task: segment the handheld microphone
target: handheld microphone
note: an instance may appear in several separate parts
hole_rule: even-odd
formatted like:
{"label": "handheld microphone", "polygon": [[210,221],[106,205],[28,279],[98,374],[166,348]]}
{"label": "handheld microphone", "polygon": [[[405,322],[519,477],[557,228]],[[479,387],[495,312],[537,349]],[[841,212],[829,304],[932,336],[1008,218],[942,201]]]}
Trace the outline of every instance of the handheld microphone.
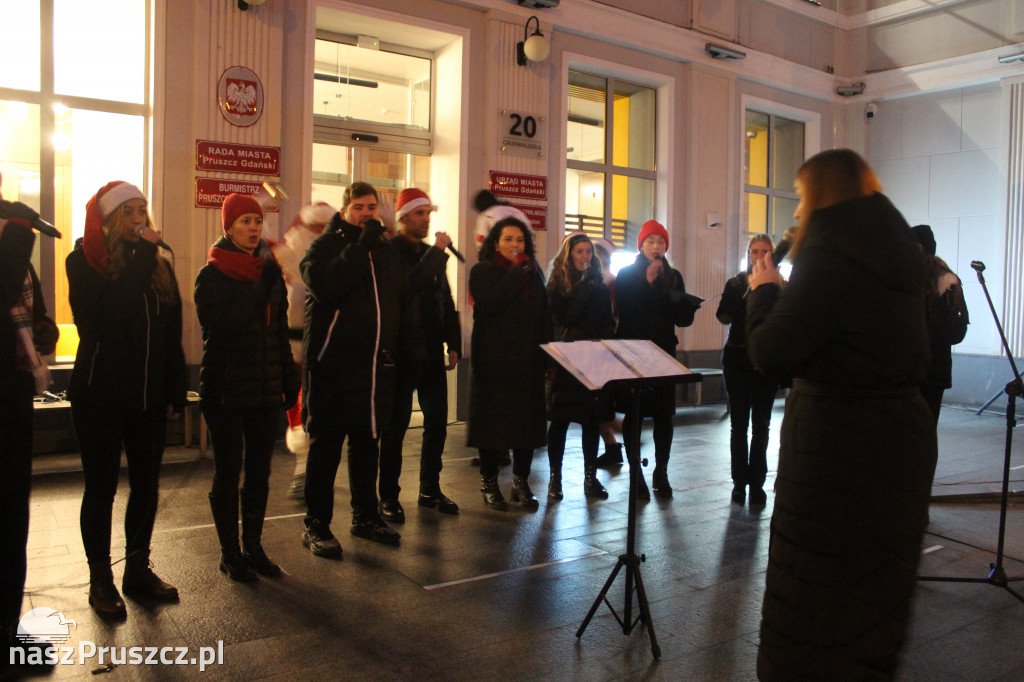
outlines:
{"label": "handheld microphone", "polygon": [[[160,237],[153,243],[157,246],[165,249],[171,253],[174,253],[170,246],[165,243]],[[144,226],[136,230],[137,234],[142,238],[142,233],[147,230],[151,230],[152,229],[148,227]],[[155,230],[152,231],[156,234]]]}
{"label": "handheld microphone", "polygon": [[0,200],[0,218],[7,219],[16,218],[24,220],[30,223],[31,227],[42,234],[55,239],[59,239],[63,236],[53,225],[42,219],[36,211],[30,207],[20,202],[11,202],[4,200]]}
{"label": "handheld microphone", "polygon": [[459,251],[450,243],[446,247],[460,262],[465,263],[465,259]]}
{"label": "handheld microphone", "polygon": [[979,261],[971,261],[970,266],[979,273],[980,273],[986,269],[986,267],[983,262]]}
{"label": "handheld microphone", "polygon": [[792,245],[792,240],[785,238],[779,242],[772,254],[772,260],[776,268],[778,268],[782,261],[791,249]]}

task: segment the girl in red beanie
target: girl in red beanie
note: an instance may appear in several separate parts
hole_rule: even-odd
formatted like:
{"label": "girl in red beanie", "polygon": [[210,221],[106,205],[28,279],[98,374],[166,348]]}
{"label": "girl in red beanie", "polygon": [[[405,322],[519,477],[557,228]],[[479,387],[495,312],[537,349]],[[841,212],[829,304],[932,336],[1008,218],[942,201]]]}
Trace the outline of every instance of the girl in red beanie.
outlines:
{"label": "girl in red beanie", "polygon": [[[615,286],[617,306],[620,315],[618,333],[619,338],[650,340],[674,357],[678,341],[675,332],[675,326],[685,327],[692,324],[701,299],[687,294],[681,273],[671,267],[666,257],[670,237],[664,226],[653,219],[643,223],[637,242],[639,253],[634,263],[623,268],[618,274]],[[641,402],[640,423],[635,423],[627,411],[623,424],[623,435],[628,454],[632,457],[631,451],[644,417],[652,417],[654,422],[655,466],[652,485],[659,496],[672,497],[672,489],[666,476],[673,434],[672,416],[675,410],[675,388],[670,385],[649,391]],[[650,500],[650,493],[641,472],[638,477],[640,482],[639,498]]]}

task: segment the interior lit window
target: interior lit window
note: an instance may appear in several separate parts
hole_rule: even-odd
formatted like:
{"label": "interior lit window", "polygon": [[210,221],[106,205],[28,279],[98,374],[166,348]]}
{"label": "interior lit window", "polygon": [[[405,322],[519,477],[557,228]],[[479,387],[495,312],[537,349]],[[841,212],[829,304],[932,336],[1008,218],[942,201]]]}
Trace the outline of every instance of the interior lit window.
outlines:
{"label": "interior lit window", "polygon": [[54,0],[54,90],[59,94],[125,102],[141,103],[145,100],[146,10],[148,3],[137,0],[104,0],[101,12],[98,4],[78,0]]}
{"label": "interior lit window", "polygon": [[19,0],[4,3],[0,13],[3,23],[3,55],[0,59],[0,87],[36,91],[40,89],[40,33],[39,29],[40,9],[40,0]]}
{"label": "interior lit window", "polygon": [[[803,164],[805,123],[770,114],[749,110],[745,114],[744,172],[746,215],[745,238],[741,240],[744,246],[751,235],[762,233],[768,233],[777,243],[794,220],[793,215],[798,202],[793,186],[797,169]],[[742,258],[745,267],[745,254]]]}
{"label": "interior lit window", "polygon": [[576,71],[570,71],[568,86],[566,201],[565,231],[583,230],[594,237],[604,237],[626,252],[625,258],[632,260],[641,224],[654,216],[655,187],[656,91],[652,88]]}
{"label": "interior lit window", "polygon": [[312,202],[325,202],[340,210],[345,188],[358,179],[374,186],[382,200],[394,204],[400,191],[408,187],[416,187],[430,193],[430,156],[388,151],[368,147],[313,143],[313,169]]}

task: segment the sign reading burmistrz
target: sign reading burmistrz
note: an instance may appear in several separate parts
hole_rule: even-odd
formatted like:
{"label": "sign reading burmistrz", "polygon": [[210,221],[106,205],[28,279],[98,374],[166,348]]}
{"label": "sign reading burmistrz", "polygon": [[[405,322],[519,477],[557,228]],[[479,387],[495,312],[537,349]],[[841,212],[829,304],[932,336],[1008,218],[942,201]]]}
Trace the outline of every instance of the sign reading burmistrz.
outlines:
{"label": "sign reading burmistrz", "polygon": [[271,176],[279,176],[280,148],[276,147],[217,142],[205,140],[197,140],[196,170],[257,174]]}

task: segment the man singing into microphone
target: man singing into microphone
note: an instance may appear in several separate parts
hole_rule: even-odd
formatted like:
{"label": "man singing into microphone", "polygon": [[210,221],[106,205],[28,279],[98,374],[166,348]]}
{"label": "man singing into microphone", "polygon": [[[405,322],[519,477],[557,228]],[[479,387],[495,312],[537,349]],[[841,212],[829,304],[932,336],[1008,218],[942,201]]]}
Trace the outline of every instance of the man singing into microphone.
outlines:
{"label": "man singing into microphone", "polygon": [[410,421],[413,391],[416,391],[423,416],[423,426],[418,504],[449,514],[458,513],[458,505],[441,492],[439,480],[446,437],[447,411],[447,372],[456,368],[461,348],[461,328],[446,274],[446,264],[449,258],[445,250],[451,243],[449,235],[442,231],[435,232],[433,247],[424,242],[430,230],[430,216],[436,209],[425,192],[416,188],[406,188],[399,193],[396,205],[398,232],[391,244],[400,257],[403,276],[410,288],[411,296],[405,315],[405,325],[399,350],[399,373],[394,414],[382,437],[380,457],[380,514],[386,521],[403,522],[405,515],[399,499],[403,441]]}
{"label": "man singing into microphone", "polygon": [[390,419],[395,388],[396,360],[405,284],[398,255],[383,235],[385,230],[379,219],[377,191],[369,183],[356,182],[344,191],[342,209],[309,248],[299,267],[308,289],[303,345],[305,426],[310,436],[305,493],[307,508],[303,543],[315,556],[339,558],[343,550],[329,528],[333,514],[334,482],[344,441],[348,439],[348,466],[353,518],[350,534],[385,544],[397,544],[401,536],[384,522],[379,513],[376,489],[379,438]]}

